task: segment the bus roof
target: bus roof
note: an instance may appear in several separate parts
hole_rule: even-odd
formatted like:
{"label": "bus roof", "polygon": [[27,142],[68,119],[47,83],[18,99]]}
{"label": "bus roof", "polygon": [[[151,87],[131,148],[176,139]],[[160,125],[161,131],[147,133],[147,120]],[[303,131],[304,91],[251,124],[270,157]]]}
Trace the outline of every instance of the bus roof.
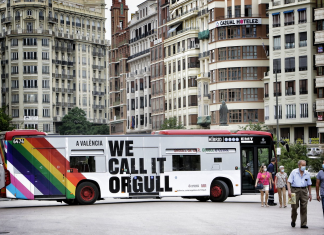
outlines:
{"label": "bus roof", "polygon": [[15,136],[29,136],[42,135],[46,135],[46,133],[44,132],[40,132],[36,130],[12,130],[14,131],[9,131],[5,133],[5,140],[13,140],[11,139]]}
{"label": "bus roof", "polygon": [[245,135],[264,135],[268,136],[272,138],[272,134],[270,132],[260,131],[239,131],[235,133],[233,133],[228,130],[162,130],[160,131],[152,132],[152,134],[159,135],[234,135],[238,134]]}

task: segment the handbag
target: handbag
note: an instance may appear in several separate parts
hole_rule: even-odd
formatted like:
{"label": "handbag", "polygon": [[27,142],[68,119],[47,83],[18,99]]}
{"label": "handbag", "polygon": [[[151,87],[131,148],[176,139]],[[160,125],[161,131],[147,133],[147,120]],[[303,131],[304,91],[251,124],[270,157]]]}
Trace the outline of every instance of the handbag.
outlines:
{"label": "handbag", "polygon": [[262,183],[260,182],[258,182],[257,185],[256,189],[258,190],[262,190],[264,187]]}

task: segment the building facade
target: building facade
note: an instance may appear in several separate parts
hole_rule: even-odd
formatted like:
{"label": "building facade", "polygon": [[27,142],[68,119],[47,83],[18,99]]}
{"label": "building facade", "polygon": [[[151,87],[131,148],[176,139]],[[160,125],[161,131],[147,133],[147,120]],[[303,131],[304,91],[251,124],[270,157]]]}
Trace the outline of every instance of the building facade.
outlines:
{"label": "building facade", "polygon": [[320,1],[316,1],[316,9],[314,9],[314,17],[316,30],[314,34],[315,53],[315,63],[316,67],[315,76],[315,82],[317,91],[316,104],[317,119],[316,126],[318,128],[319,138],[319,143],[322,144],[324,143],[324,124],[323,120],[324,108],[324,97],[323,93],[324,89],[324,56],[323,52],[324,40],[324,3]]}
{"label": "building facade", "polygon": [[164,50],[165,56],[164,63],[166,67],[165,84],[165,118],[176,117],[178,121],[182,123],[187,129],[196,128],[200,128],[197,124],[198,118],[198,100],[197,77],[200,72],[199,49],[199,42],[198,37],[199,27],[197,17],[199,11],[197,1],[181,1],[171,0],[169,6],[169,16],[167,19],[167,24],[169,28],[164,43]]}
{"label": "building facade", "polygon": [[158,27],[157,38],[151,44],[151,76],[152,110],[152,130],[159,130],[161,126],[164,121],[165,117],[164,113],[166,108],[165,101],[165,84],[164,80],[166,69],[164,63],[165,52],[164,47],[164,42],[166,38],[168,26],[167,25],[167,19],[169,15],[169,0],[162,0],[157,3],[158,4],[157,8],[159,13],[158,16]]}
{"label": "building facade", "polygon": [[126,76],[129,70],[128,67],[127,60],[129,56],[129,43],[128,14],[128,7],[125,2],[125,0],[113,0],[111,8],[111,47],[109,53],[109,96],[110,104],[109,109],[110,131],[111,134],[126,134],[127,116],[127,111],[126,100],[127,95],[126,90]]}
{"label": "building facade", "polygon": [[107,123],[107,80],[108,70],[106,53],[108,45],[105,39],[105,16],[103,7],[104,1],[94,1],[90,2],[81,0],[61,1],[44,0],[32,1],[16,1],[8,0],[0,3],[1,24],[0,37],[2,51],[1,64],[2,93],[1,98],[2,105],[9,105],[9,113],[13,118],[12,122],[15,128],[33,128],[47,132],[57,132],[63,116],[72,108],[77,106],[86,112],[88,120],[94,123],[102,124]]}
{"label": "building facade", "polygon": [[[208,5],[209,15],[209,22],[208,26],[210,32],[208,48],[209,52],[210,88],[211,100],[210,104],[211,120],[211,129],[224,129],[237,130],[242,126],[251,122],[264,122],[264,108],[263,101],[264,85],[262,80],[264,72],[268,71],[268,60],[267,56],[268,46],[268,26],[269,22],[267,12],[268,5],[267,1],[248,0],[240,1],[229,0],[231,1],[209,1]],[[228,109],[227,120],[228,126],[220,126],[220,115],[219,110],[223,100],[225,101]]]}
{"label": "building facade", "polygon": [[[317,91],[315,87],[316,71],[314,67],[314,60],[315,48],[313,44],[313,33],[315,29],[315,24],[313,21],[313,9],[315,5],[314,1],[281,0],[270,2],[269,12],[270,20],[269,24],[270,56],[270,66],[269,73],[266,73],[264,78],[265,96],[264,106],[265,112],[265,124],[274,129],[274,133],[276,133],[277,112],[279,121],[279,138],[286,139],[293,143],[297,143],[314,144],[318,143],[316,123],[317,118],[316,109],[316,95]],[[278,107],[276,107],[276,95],[278,95]],[[276,73],[277,75],[277,84],[276,81]]]}
{"label": "building facade", "polygon": [[[151,49],[151,43],[157,38],[157,4],[156,0],[148,0],[138,5],[138,10],[132,16],[129,26],[130,39],[129,43],[130,55],[127,62],[130,73],[127,74],[127,133],[151,133],[152,129],[151,110],[151,55],[155,57],[154,50]],[[152,70],[155,74],[155,66]]]}

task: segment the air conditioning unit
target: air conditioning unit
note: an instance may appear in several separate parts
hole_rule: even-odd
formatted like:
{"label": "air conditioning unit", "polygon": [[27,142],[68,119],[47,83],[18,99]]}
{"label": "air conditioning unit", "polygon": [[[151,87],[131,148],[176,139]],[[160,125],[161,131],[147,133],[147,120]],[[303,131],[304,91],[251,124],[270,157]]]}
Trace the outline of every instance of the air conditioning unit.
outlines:
{"label": "air conditioning unit", "polygon": [[195,48],[198,48],[199,50],[200,46],[199,44],[195,44]]}

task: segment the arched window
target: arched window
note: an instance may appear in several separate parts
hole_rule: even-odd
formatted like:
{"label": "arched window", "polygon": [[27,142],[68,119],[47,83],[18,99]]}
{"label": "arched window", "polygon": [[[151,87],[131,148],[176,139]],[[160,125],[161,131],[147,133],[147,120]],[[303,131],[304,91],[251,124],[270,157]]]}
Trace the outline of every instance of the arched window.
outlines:
{"label": "arched window", "polygon": [[80,23],[80,18],[77,17],[76,19],[76,23]]}
{"label": "arched window", "polygon": [[44,16],[44,12],[43,11],[39,11],[39,16],[42,17]]}

